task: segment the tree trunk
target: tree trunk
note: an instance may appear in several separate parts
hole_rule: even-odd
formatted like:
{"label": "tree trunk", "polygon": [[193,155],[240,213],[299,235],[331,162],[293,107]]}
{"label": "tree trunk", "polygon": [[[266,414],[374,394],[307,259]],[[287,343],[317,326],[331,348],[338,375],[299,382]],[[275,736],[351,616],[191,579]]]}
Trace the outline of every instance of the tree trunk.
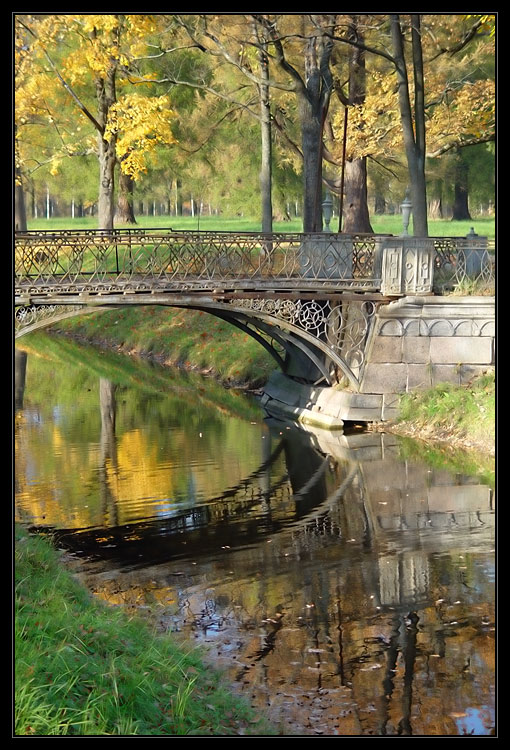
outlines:
{"label": "tree trunk", "polygon": [[426,151],[425,130],[424,85],[424,74],[422,50],[420,18],[420,14],[411,14],[412,30],[412,48],[415,100],[414,104],[415,120],[415,137],[416,167],[417,173],[414,180],[416,193],[415,197],[416,205],[413,211],[413,235],[418,236],[428,236],[427,207],[427,198],[425,168]]}
{"label": "tree trunk", "polygon": [[442,219],[443,217],[442,200],[439,196],[430,200],[428,206],[428,214],[431,218],[436,219]]}
{"label": "tree trunk", "polygon": [[443,210],[442,193],[443,184],[442,179],[439,178],[433,181],[433,194],[428,203],[428,214],[431,218],[438,219],[443,218]]}
{"label": "tree trunk", "polygon": [[[370,221],[368,207],[366,157],[360,159],[347,160],[344,166],[344,214],[343,231],[349,233],[373,233]],[[366,92],[366,81],[365,50],[352,46],[350,50],[349,61],[349,105],[364,105]],[[364,43],[364,36],[358,25],[357,16],[353,15],[348,35],[362,44]]]}
{"label": "tree trunk", "polygon": [[261,164],[259,178],[260,182],[262,218],[261,224],[262,232],[271,233],[273,228],[272,183],[272,152],[271,127],[269,72],[269,60],[266,43],[261,39],[257,29],[257,24],[253,21],[253,29],[256,37],[261,45],[259,52],[260,77],[263,82],[258,87],[260,105],[261,141]]}
{"label": "tree trunk", "polygon": [[116,222],[124,224],[137,224],[134,212],[134,198],[133,194],[134,190],[134,181],[130,176],[121,171],[119,177],[119,192],[115,217]]}
{"label": "tree trunk", "polygon": [[396,64],[400,112],[406,156],[408,167],[413,215],[413,232],[415,236],[428,236],[425,170],[425,153],[423,99],[423,67],[421,63],[421,42],[419,34],[419,17],[413,15],[413,56],[415,76],[415,98],[416,142],[411,111],[408,76],[406,67],[400,18],[398,15],[391,15],[391,28],[394,56]]}
{"label": "tree trunk", "polygon": [[333,83],[329,65],[332,51],[332,42],[325,36],[312,36],[307,42],[305,50],[305,82],[298,95],[302,138],[303,164],[303,228],[305,232],[318,232],[322,231],[323,138],[324,125],[329,106]]}
{"label": "tree trunk", "polygon": [[386,200],[384,196],[380,191],[376,191],[375,196],[375,203],[374,210],[375,214],[380,215],[384,214],[386,210]]}
{"label": "tree trunk", "polygon": [[98,207],[98,229],[112,230],[114,225],[114,215],[115,211],[114,196],[114,171],[116,160],[114,138],[110,142],[106,142],[101,134],[98,134],[99,166],[100,177],[99,182]]}
{"label": "tree trunk", "polygon": [[[343,231],[347,233],[373,233],[370,221],[368,207],[366,157],[360,159],[347,160],[344,166],[344,214]],[[349,62],[349,105],[364,105],[366,92],[366,81],[365,50],[352,46],[350,51]],[[349,35],[363,45],[364,37],[358,25],[356,16],[352,16],[352,23],[349,30]]]}
{"label": "tree trunk", "polygon": [[27,231],[27,226],[26,209],[24,192],[21,180],[21,174],[18,167],[16,171],[15,198],[15,231]]}
{"label": "tree trunk", "polygon": [[183,216],[183,205],[181,189],[182,185],[181,180],[175,178],[174,182],[175,194],[175,216]]}
{"label": "tree trunk", "polygon": [[302,103],[301,114],[303,165],[303,232],[322,232],[322,124],[320,111],[307,100]]}
{"label": "tree trunk", "polygon": [[27,229],[26,206],[21,171],[18,160],[18,144],[16,139],[15,144],[15,159],[17,163],[15,167],[15,231],[26,231]]}
{"label": "tree trunk", "polygon": [[367,181],[366,158],[346,161],[345,170],[345,189],[344,212],[343,231],[346,233],[373,233],[368,210],[367,193]]}
{"label": "tree trunk", "polygon": [[459,151],[456,156],[454,179],[454,199],[452,220],[472,220],[469,210],[468,201],[468,175],[469,169],[468,164],[464,161]]}
{"label": "tree trunk", "polygon": [[[272,232],[272,218],[273,214],[272,199],[272,158],[271,127],[269,97],[269,87],[264,85],[260,87],[261,131],[261,160],[260,179],[262,214],[262,232]],[[260,56],[265,60],[260,62],[264,77],[268,77],[268,59],[266,55]]]}
{"label": "tree trunk", "polygon": [[114,201],[114,173],[116,161],[116,138],[113,133],[108,142],[103,138],[108,119],[109,110],[116,100],[115,80],[116,76],[116,68],[112,67],[106,72],[105,77],[96,79],[96,95],[98,107],[98,120],[99,130],[98,135],[99,175],[98,216],[98,229],[112,230],[114,225],[115,206]]}
{"label": "tree trunk", "polygon": [[[322,137],[333,84],[330,68],[330,61],[333,45],[330,35],[335,22],[336,14],[326,14],[314,17],[314,29],[305,44],[304,57],[304,79],[286,59],[280,35],[275,22],[271,22],[266,15],[258,15],[257,20],[263,27],[268,38],[275,46],[275,61],[286,75],[290,75],[294,83],[294,89],[298,101],[303,159],[303,228],[305,232],[322,231],[322,160],[323,156]],[[302,35],[305,36],[305,16],[302,16]]]}

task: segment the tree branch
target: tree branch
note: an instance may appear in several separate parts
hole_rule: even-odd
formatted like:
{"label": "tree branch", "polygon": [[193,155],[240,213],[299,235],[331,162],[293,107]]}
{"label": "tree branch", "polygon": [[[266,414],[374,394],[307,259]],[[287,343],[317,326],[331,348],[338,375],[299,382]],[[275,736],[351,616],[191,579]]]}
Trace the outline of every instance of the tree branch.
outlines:
{"label": "tree branch", "polygon": [[451,48],[446,48],[442,47],[437,53],[426,62],[431,62],[433,61],[443,54],[448,54],[452,56],[463,49],[474,37],[482,24],[482,19],[478,19],[459,42]]}
{"label": "tree branch", "polygon": [[43,52],[56,76],[75,102],[80,110],[92,123],[102,136],[104,132],[104,129],[75,93],[71,87],[62,76],[43,45],[33,30],[18,19],[18,21],[40,45]]}
{"label": "tree branch", "polygon": [[427,154],[427,158],[436,158],[446,153],[451,150],[495,141],[495,135],[491,134],[483,137],[474,137],[463,141],[459,141],[448,144],[446,144],[433,152]]}

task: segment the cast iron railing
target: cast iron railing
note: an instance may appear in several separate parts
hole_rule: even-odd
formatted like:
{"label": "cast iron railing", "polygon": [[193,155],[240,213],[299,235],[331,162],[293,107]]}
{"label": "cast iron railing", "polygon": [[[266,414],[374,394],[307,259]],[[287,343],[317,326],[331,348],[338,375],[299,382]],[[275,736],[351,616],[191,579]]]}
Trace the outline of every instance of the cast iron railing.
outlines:
{"label": "cast iron railing", "polygon": [[425,292],[462,282],[465,277],[478,277],[489,283],[494,277],[493,265],[488,251],[486,238],[424,238],[366,235],[278,233],[274,234],[144,229],[120,229],[111,231],[93,230],[32,231],[15,232],[15,287],[17,293],[113,292],[211,290],[219,288],[245,290],[380,291],[388,296]]}

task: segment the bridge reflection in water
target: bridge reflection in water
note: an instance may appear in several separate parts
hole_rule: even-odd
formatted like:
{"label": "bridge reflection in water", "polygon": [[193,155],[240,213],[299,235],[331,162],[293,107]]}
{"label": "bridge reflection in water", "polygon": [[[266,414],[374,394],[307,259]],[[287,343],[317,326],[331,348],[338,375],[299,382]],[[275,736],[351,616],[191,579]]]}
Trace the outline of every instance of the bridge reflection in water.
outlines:
{"label": "bridge reflection in water", "polygon": [[[271,427],[273,449],[258,469],[236,485],[194,507],[164,511],[157,517],[120,525],[99,526],[87,529],[52,529],[59,543],[80,554],[123,568],[141,568],[178,559],[189,559],[224,549],[244,548],[285,530],[298,556],[321,551],[331,543],[338,552],[338,545],[360,544],[363,549],[388,554],[381,571],[380,593],[381,603],[394,604],[407,588],[415,597],[421,580],[426,594],[428,576],[420,574],[415,561],[407,571],[387,561],[404,545],[416,545],[421,550],[444,550],[469,538],[469,549],[492,541],[494,533],[494,501],[492,489],[475,478],[434,470],[417,461],[402,461],[398,438],[389,434],[371,433],[348,434],[297,428],[275,420],[268,420]],[[275,477],[274,470],[284,455],[286,471]]]}
{"label": "bridge reflection in water", "polygon": [[[257,471],[197,512],[130,527],[56,532],[60,543],[86,558],[80,573],[97,595],[111,602],[154,607],[161,626],[207,644],[214,662],[226,669],[234,684],[286,731],[308,734],[383,735],[488,734],[494,724],[493,575],[490,551],[494,544],[493,491],[475,478],[432,469],[416,458],[403,461],[397,438],[386,434],[346,434],[288,429],[283,422],[270,421],[274,448]],[[287,472],[276,483],[269,469],[283,453]]]}
{"label": "bridge reflection in water", "polygon": [[[128,494],[127,511],[112,496],[112,472],[119,460],[119,400],[111,382],[100,380],[100,422],[87,438],[96,449],[93,459],[100,467],[93,481],[103,515],[81,524],[72,504],[69,520],[55,523],[49,515],[53,496],[40,506],[47,517],[36,519],[75,560],[76,571],[98,596],[112,603],[152,610],[159,626],[205,644],[239,689],[287,731],[308,734],[380,735],[489,734],[494,723],[494,498],[492,490],[476,478],[431,467],[416,454],[403,456],[401,441],[390,434],[314,431],[270,419],[260,463],[223,491],[164,505],[143,497],[134,507]],[[26,362],[20,356],[18,405],[30,419],[30,405],[21,388]],[[17,506],[18,516],[27,523],[32,509],[29,490]],[[67,510],[61,496],[66,488],[57,487],[56,513]],[[76,443],[66,455],[74,460],[83,452]],[[21,459],[35,458],[24,443]]]}

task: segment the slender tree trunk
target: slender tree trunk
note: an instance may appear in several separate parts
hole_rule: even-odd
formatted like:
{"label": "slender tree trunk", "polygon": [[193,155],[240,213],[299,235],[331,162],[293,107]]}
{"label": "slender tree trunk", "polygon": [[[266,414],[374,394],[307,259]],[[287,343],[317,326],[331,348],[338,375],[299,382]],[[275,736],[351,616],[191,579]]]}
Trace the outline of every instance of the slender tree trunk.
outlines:
{"label": "slender tree trunk", "polygon": [[468,173],[469,169],[467,164],[463,159],[461,153],[457,151],[455,164],[454,181],[454,199],[452,220],[471,220],[471,216],[469,211],[468,198]]}
{"label": "slender tree trunk", "polygon": [[[260,180],[262,211],[262,231],[270,233],[273,227],[272,186],[272,158],[271,125],[269,90],[269,86],[265,84],[260,87],[261,132],[261,159]],[[268,69],[269,61],[267,55],[261,51],[260,58],[261,73],[264,80],[269,80],[269,73]]]}
{"label": "slender tree trunk", "polygon": [[134,212],[134,182],[130,175],[125,174],[121,170],[119,177],[119,192],[115,216],[115,221],[119,223],[128,224],[137,224]]}
{"label": "slender tree trunk", "polygon": [[414,131],[409,92],[409,84],[405,60],[402,33],[399,15],[391,15],[391,29],[394,55],[396,63],[400,111],[405,149],[408,167],[411,196],[413,207],[413,232],[415,236],[428,236],[426,191],[425,174],[425,141],[423,107],[423,67],[421,63],[421,40],[419,34],[419,16],[413,15],[413,59],[415,66],[415,86],[416,142]]}
{"label": "slender tree trunk", "polygon": [[15,201],[15,231],[26,231],[27,227],[26,208],[24,192],[21,180],[21,174],[19,168],[16,168]]}
{"label": "slender tree trunk", "polygon": [[252,24],[254,34],[260,44],[259,55],[260,76],[262,83],[258,85],[260,108],[261,138],[261,164],[259,178],[260,182],[262,218],[261,227],[263,232],[271,233],[273,228],[272,181],[272,148],[269,77],[269,58],[267,52],[267,44],[261,37],[255,20]]}
{"label": "slender tree trunk", "polygon": [[26,231],[27,229],[26,206],[21,171],[18,160],[18,144],[16,140],[15,145],[16,160],[15,175],[15,231]]}
{"label": "slender tree trunk", "polygon": [[412,48],[414,83],[415,142],[417,169],[416,181],[417,185],[416,208],[413,215],[413,232],[415,236],[428,236],[426,175],[425,175],[426,148],[425,110],[424,103],[424,73],[421,34],[421,23],[419,14],[411,14],[412,32]]}

